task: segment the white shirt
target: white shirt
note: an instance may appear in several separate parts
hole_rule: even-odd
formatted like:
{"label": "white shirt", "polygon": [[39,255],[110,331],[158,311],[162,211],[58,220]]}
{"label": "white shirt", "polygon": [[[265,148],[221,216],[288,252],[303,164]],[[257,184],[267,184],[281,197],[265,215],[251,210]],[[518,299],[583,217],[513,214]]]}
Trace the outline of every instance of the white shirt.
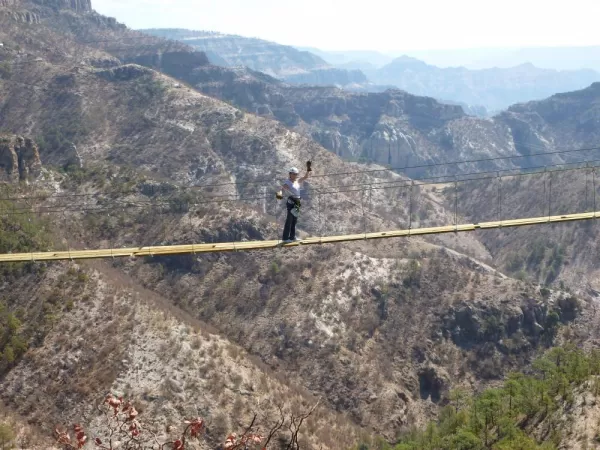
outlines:
{"label": "white shirt", "polygon": [[289,194],[293,197],[297,199],[301,198],[300,197],[300,189],[301,185],[298,180],[297,180],[293,182],[289,179],[287,179],[284,183],[285,186],[287,186]]}

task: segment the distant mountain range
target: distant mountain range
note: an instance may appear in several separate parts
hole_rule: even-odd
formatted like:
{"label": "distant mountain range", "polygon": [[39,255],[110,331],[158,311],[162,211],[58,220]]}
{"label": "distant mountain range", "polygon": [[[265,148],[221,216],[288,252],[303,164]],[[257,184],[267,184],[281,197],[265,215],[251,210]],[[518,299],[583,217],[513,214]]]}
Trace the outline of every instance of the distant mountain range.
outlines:
{"label": "distant mountain range", "polygon": [[[481,115],[488,111],[502,110],[513,104],[542,99],[559,92],[566,92],[581,89],[600,79],[600,72],[582,67],[600,66],[600,47],[545,49],[520,49],[513,52],[496,50],[491,52],[461,50],[444,52],[418,52],[422,60],[405,54],[397,58],[382,53],[365,51],[332,52],[309,49],[324,60],[340,68],[361,70],[375,86],[394,86],[414,94],[429,96],[464,107],[471,113]],[[477,69],[466,67],[446,67],[450,62],[459,60],[481,68]],[[583,48],[591,55],[598,54],[597,60],[583,60]],[[422,59],[439,61],[442,67],[426,63]],[[550,60],[551,50],[556,50],[556,60]],[[537,61],[542,68],[533,64],[529,60]],[[552,62],[562,70],[552,69]],[[493,62],[497,62],[500,67],[493,67]],[[505,67],[510,62],[514,65]]]}
{"label": "distant mountain range", "polygon": [[590,69],[600,71],[600,46],[584,46],[580,47],[547,47],[525,48],[490,48],[468,49],[422,50],[385,53],[374,51],[355,50],[339,51],[326,51],[310,47],[297,47],[298,49],[308,51],[316,55],[333,65],[341,67],[347,64],[378,68],[390,63],[396,58],[404,55],[422,60],[428,64],[440,67],[464,67],[468,69],[508,68],[521,65],[528,62],[539,68],[562,70]]}
{"label": "distant mountain range", "polygon": [[463,67],[449,68],[440,68],[411,57],[404,56],[396,59],[387,65],[369,74],[371,80],[377,84],[394,85],[411,93],[475,105],[482,105],[489,110],[496,111],[504,109],[516,103],[546,98],[556,93],[572,91],[584,88],[596,81],[600,81],[600,73],[587,69],[571,71],[559,71],[551,69],[542,69],[528,63],[508,68],[498,68],[471,70]]}
{"label": "distant mountain range", "polygon": [[542,99],[557,93],[581,89],[600,79],[600,73],[587,69],[564,71],[537,68],[532,63],[521,64],[507,68],[495,68],[472,70],[465,67],[441,68],[405,55],[395,59],[388,55],[374,51],[330,52],[312,48],[297,48],[259,39],[206,31],[197,31],[182,29],[149,29],[140,31],[160,37],[181,41],[205,53],[212,64],[227,67],[244,66],[254,71],[261,72],[288,83],[321,86],[335,86],[357,92],[382,92],[390,88],[399,88],[413,94],[432,97],[453,104],[459,104],[470,114],[482,116],[507,108],[512,104]]}
{"label": "distant mountain range", "polygon": [[[587,46],[583,47],[505,48],[444,50],[403,52],[408,55],[422,60],[430,64],[442,67],[450,67],[463,66],[470,69],[481,69],[497,67],[502,68],[508,68],[529,62],[537,67],[558,70],[568,70],[589,69],[600,71],[600,46]],[[352,50],[347,54],[353,54]]]}

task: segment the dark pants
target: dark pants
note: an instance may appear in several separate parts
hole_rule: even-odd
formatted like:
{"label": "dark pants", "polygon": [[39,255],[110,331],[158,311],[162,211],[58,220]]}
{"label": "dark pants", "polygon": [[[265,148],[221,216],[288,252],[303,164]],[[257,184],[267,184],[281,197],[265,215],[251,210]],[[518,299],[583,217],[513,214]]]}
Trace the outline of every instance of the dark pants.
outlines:
{"label": "dark pants", "polygon": [[295,229],[297,221],[297,217],[292,214],[292,211],[296,206],[297,203],[300,207],[300,201],[289,198],[286,204],[287,210],[287,215],[283,233],[283,237],[282,240],[295,240]]}

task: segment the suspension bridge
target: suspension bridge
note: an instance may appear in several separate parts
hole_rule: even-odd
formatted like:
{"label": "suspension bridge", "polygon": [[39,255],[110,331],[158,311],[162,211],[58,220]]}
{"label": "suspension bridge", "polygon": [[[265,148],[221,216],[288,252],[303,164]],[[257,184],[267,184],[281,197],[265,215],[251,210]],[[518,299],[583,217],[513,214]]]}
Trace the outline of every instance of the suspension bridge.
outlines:
{"label": "suspension bridge", "polygon": [[260,250],[288,247],[367,240],[462,232],[491,229],[569,222],[594,219],[600,217],[600,211],[593,212],[536,217],[477,223],[471,223],[422,228],[395,230],[380,232],[307,238],[299,242],[285,243],[279,240],[256,241],[158,246],[101,249],[91,250],[72,250],[52,252],[38,252],[7,254],[0,254],[0,262],[29,262],[57,260],[68,260],[123,257],[146,257],[214,252],[222,252]]}
{"label": "suspension bridge", "polygon": [[[596,202],[596,169],[600,160],[556,164],[560,169],[547,171],[547,166],[533,168],[533,172],[523,173],[521,169],[506,169],[521,172],[507,176],[517,179],[527,176],[542,176],[548,178],[548,189],[544,178],[543,185],[544,198],[540,203],[543,214],[535,216],[528,210],[530,217],[475,222],[459,223],[458,204],[458,183],[497,179],[497,191],[488,199],[489,210],[495,209],[495,217],[499,219],[509,212],[501,207],[505,196],[502,191],[503,179],[498,171],[463,174],[470,177],[459,181],[456,176],[444,176],[418,180],[399,180],[353,184],[316,191],[317,196],[339,193],[355,193],[363,196],[379,189],[408,192],[406,209],[408,220],[402,229],[371,232],[367,230],[365,216],[363,220],[363,232],[338,233],[333,235],[325,235],[318,230],[315,237],[309,237],[297,242],[285,243],[280,240],[273,240],[197,243],[178,245],[154,245],[120,248],[116,247],[97,249],[66,249],[50,251],[37,251],[0,254],[0,263],[95,259],[102,258],[129,258],[208,253],[248,251],[382,239],[466,232],[593,220],[600,217]],[[454,224],[413,228],[413,215],[416,211],[413,199],[413,187],[435,185],[448,186],[454,184]],[[97,194],[69,194],[55,196],[59,203],[50,206],[15,208],[0,211],[0,215],[47,214],[62,214],[65,220],[67,211],[89,214],[111,214],[112,211],[139,208],[151,209],[153,213],[161,214],[160,208],[173,206],[174,200],[155,202],[122,203],[117,201],[109,206],[93,207],[60,202],[65,198],[85,200],[84,205]],[[577,170],[585,171],[576,177],[585,177],[585,206],[586,212],[572,212],[562,210],[563,214],[552,215],[552,200],[556,195],[552,189],[553,174],[557,172],[571,172]],[[263,201],[271,196],[246,196],[235,195],[233,199],[221,196],[205,199],[194,206],[206,203],[249,202]],[[16,202],[42,200],[48,200],[47,196],[34,197],[4,198],[0,200]],[[327,174],[324,176],[341,175],[366,172],[359,171],[342,174]],[[595,147],[581,151],[600,150],[600,147]],[[492,192],[491,184],[485,184]],[[322,219],[318,211],[318,223]],[[564,168],[570,164],[577,167]],[[362,208],[365,215],[365,206],[363,202]]]}

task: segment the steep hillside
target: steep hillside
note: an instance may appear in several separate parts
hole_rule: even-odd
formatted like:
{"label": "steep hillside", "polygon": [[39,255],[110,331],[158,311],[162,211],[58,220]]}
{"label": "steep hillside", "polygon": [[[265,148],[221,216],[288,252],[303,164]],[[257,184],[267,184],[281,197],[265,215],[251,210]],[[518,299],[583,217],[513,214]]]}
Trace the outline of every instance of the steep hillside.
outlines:
{"label": "steep hillside", "polygon": [[[572,224],[546,225],[481,233],[478,237],[490,251],[496,264],[507,273],[523,278],[529,277],[543,284],[554,285],[566,284],[579,292],[587,293],[595,298],[599,285],[597,249],[599,241],[599,227],[595,220]],[[459,209],[467,219],[475,221],[496,220],[500,210],[503,218],[568,214],[597,210],[600,193],[598,189],[598,168],[585,168],[564,172],[545,172],[519,177],[504,177],[486,181],[463,183],[458,200]],[[450,192],[446,201],[450,204],[454,202],[454,195]]]}
{"label": "steep hillside", "polygon": [[[53,429],[58,424],[83,423],[89,433],[102,436],[105,428],[95,417],[94,410],[108,392],[130,398],[161,441],[173,437],[164,433],[166,426],[181,424],[184,418],[201,416],[209,423],[204,448],[215,448],[231,432],[245,429],[255,413],[259,415],[257,425],[267,430],[280,419],[279,406],[289,422],[289,415],[310,410],[319,401],[306,390],[276,374],[237,345],[218,335],[216,329],[184,313],[165,298],[145,289],[118,269],[103,262],[31,263],[3,265],[0,310],[0,372],[0,398],[12,415],[22,415],[8,421],[18,443],[42,450],[51,448]],[[64,202],[70,187],[81,181],[76,172],[67,175],[44,169],[41,177],[26,189],[6,186],[6,195],[26,198],[13,204],[5,201],[2,205],[0,252],[25,251],[35,248],[73,248],[81,245],[83,235],[94,236],[95,245],[115,230],[111,216],[103,213],[97,215],[75,206],[58,215],[55,202]],[[336,448],[341,441],[347,447],[358,439],[359,428],[342,415],[332,413],[322,401],[300,434],[303,445],[309,448]],[[104,194],[93,199],[114,198],[128,179],[115,174],[105,187]],[[155,233],[169,221],[143,221]],[[25,418],[34,431],[27,436],[21,431]],[[52,198],[52,190],[63,186],[60,198]],[[281,431],[281,440],[290,439],[286,429]],[[113,210],[112,218],[123,221]],[[150,437],[145,430],[141,437]]]}
{"label": "steep hillside", "polygon": [[[226,100],[249,112],[276,119],[318,142],[326,148],[346,158],[372,161],[397,167],[412,166],[468,159],[492,158],[521,153],[540,152],[553,149],[553,142],[537,139],[536,118],[522,115],[517,120],[505,115],[499,119],[487,120],[465,117],[460,107],[440,104],[429,98],[415,96],[402,92],[390,91],[377,94],[351,93],[332,88],[294,87],[280,82],[266,75],[246,69],[230,69],[209,65],[205,55],[182,44],[128,30],[113,20],[90,13],[84,15],[56,14],[37,6],[32,8],[39,17],[45,13],[44,30],[53,29],[87,43],[87,47],[69,47],[69,42],[50,38],[55,52],[54,61],[72,65],[75,57],[82,56],[73,53],[73,48],[92,56],[86,56],[92,66],[110,68],[120,61],[138,63],[164,72],[186,82],[205,93]],[[420,168],[407,172],[412,176],[451,174],[483,169],[487,170],[539,165],[540,160],[521,159],[499,160],[481,164],[450,165],[427,170]],[[31,51],[33,59],[43,51],[33,46]],[[117,59],[98,53],[98,49],[108,52]],[[543,162],[560,162],[562,158],[558,157]],[[11,34],[18,36],[22,30],[14,29]],[[10,58],[15,61],[23,58],[13,54]],[[6,26],[16,27],[13,21]]]}
{"label": "steep hillside", "polygon": [[[516,106],[492,119],[482,119],[465,116],[460,106],[444,105],[430,98],[414,96],[400,91],[388,91],[381,93],[352,93],[333,88],[294,87],[279,83],[260,74],[239,70],[233,72],[218,67],[204,66],[186,75],[186,80],[202,92],[227,100],[248,111],[276,119],[317,141],[326,148],[345,158],[371,161],[398,167],[476,159],[494,158],[511,155],[524,155],[573,148],[594,142],[593,129],[588,132],[595,122],[596,84],[584,90],[555,96],[545,101]],[[432,176],[474,171],[536,166],[574,160],[570,154],[544,158],[519,158],[491,161],[478,164],[449,165],[427,169],[420,167],[406,173],[412,176]],[[551,123],[540,119],[540,115],[526,109],[526,108],[555,108]],[[572,96],[589,98],[579,104],[580,111],[571,109],[567,101]]]}
{"label": "steep hillside", "polygon": [[232,77],[226,76],[218,68],[201,68],[191,82],[203,92],[226,99],[243,108],[267,116],[274,117],[304,134],[310,136],[326,148],[345,158],[368,160],[397,167],[422,166],[406,172],[411,176],[431,176],[466,173],[476,170],[486,170],[536,167],[542,165],[585,159],[593,160],[596,154],[567,153],[546,157],[525,157],[490,161],[474,164],[453,164],[427,169],[423,165],[465,160],[489,159],[511,155],[527,155],[594,146],[599,142],[596,133],[598,94],[597,83],[580,91],[556,95],[542,101],[512,106],[509,110],[489,119],[466,116],[460,106],[445,105],[427,97],[419,97],[400,91],[364,94],[347,92],[331,88],[296,88],[283,85],[274,85],[251,74],[239,73]]}
{"label": "steep hillside", "polygon": [[[468,235],[450,235],[434,239],[411,239],[262,251],[114,260],[111,264],[24,264],[25,270],[2,284],[12,316],[24,308],[23,338],[37,344],[5,367],[0,394],[10,408],[47,430],[55,422],[69,423],[81,417],[110,391],[130,394],[160,428],[194,414],[209,417],[215,425],[208,437],[213,448],[227,429],[243,430],[258,408],[270,424],[283,397],[286,411],[305,410],[321,396],[319,413],[303,435],[307,448],[351,446],[362,432],[392,439],[398,432],[436,416],[455,380],[466,380],[470,390],[496,382],[506,371],[526,366],[539,351],[586,322],[591,306],[564,289],[542,290],[537,285],[509,278],[489,265],[491,255],[479,242]],[[179,44],[142,36],[92,12],[55,8],[63,3],[24,2],[7,6],[0,19],[3,61],[10,63],[0,82],[0,128],[36,139],[42,164],[59,166],[18,189],[7,189],[7,195],[20,198],[18,212],[30,211],[53,224],[48,243],[34,240],[25,247],[63,249],[252,240],[279,237],[284,208],[272,196],[290,164],[301,166],[312,158],[315,171],[308,187],[300,224],[302,234],[326,235],[452,223],[454,208],[444,207],[442,193],[410,186],[410,180],[376,166],[348,163],[310,139],[312,121],[299,119],[296,132],[272,119],[256,116],[202,93],[183,82],[219,90],[225,84],[253,105],[253,86],[259,86],[270,104],[289,100],[271,95],[274,84],[266,75],[207,66],[205,55]],[[346,122],[331,120],[331,128],[361,123],[360,136],[378,134],[391,152],[391,126],[408,130],[424,142],[434,142],[443,127],[471,136],[486,132],[477,126],[485,122],[493,132],[498,124],[465,117],[459,108],[399,92],[372,95],[354,95],[331,89],[297,89],[297,117],[316,115],[322,122],[353,111]],[[32,230],[29,220],[6,228],[6,251],[17,251],[22,230]],[[466,145],[447,155],[431,143],[439,158],[478,153]],[[9,137],[10,147],[17,153],[16,138]],[[97,430],[97,422],[86,419],[86,426]],[[192,333],[196,326],[210,334]]]}
{"label": "steep hillside", "polygon": [[[353,93],[333,88],[294,87],[272,83],[255,74],[239,71],[232,75],[220,68],[204,67],[185,79],[203,92],[230,101],[240,107],[263,116],[272,117],[310,137],[338,155],[348,159],[371,161],[396,167],[411,166],[460,160],[502,156],[516,153],[510,129],[501,123],[467,117],[459,106],[441,104],[430,98],[414,96],[401,91],[388,91],[381,93]],[[505,168],[519,166],[519,159],[512,161],[499,161],[484,165],[447,166],[427,171],[423,169],[407,171],[410,176],[436,175],[468,171],[474,167],[491,168]]]}
{"label": "steep hillside", "polygon": [[[598,173],[597,163],[600,155],[597,148],[600,143],[598,109],[600,98],[600,85],[597,83],[585,90],[553,96],[546,100],[513,106],[495,119],[507,124],[520,139],[517,147],[524,155],[530,148],[535,153],[544,148],[559,149],[591,149],[555,155],[551,158],[531,157],[531,164],[540,167],[537,174],[514,177],[505,174],[500,178],[479,182],[463,183],[458,203],[461,214],[473,221],[497,220],[500,208],[502,218],[516,218],[531,215],[538,216],[592,211],[599,208]],[[576,224],[497,231],[481,234],[480,239],[491,252],[497,265],[513,274],[528,275],[543,283],[556,284],[562,282],[593,295],[598,286],[597,260],[598,226],[594,221]],[[543,165],[557,163],[558,158],[571,164],[563,168],[579,169],[566,172],[544,172]],[[448,192],[447,205],[454,203],[453,192]]]}
{"label": "steep hillside", "polygon": [[[472,389],[526,363],[539,349],[551,344],[559,333],[561,323],[567,324],[579,317],[584,305],[567,293],[557,291],[546,297],[534,286],[508,278],[476,260],[418,240],[377,245],[326,246],[315,248],[261,252],[150,258],[141,261],[118,260],[115,266],[191,315],[209,323],[290,382],[323,397],[328,407],[348,413],[354,421],[391,439],[397,431],[425,422],[444,403],[454,378],[466,379]],[[263,238],[271,233],[274,225],[258,212],[233,203],[226,206],[190,202],[181,205],[182,194],[173,186],[159,183],[153,191],[147,178],[132,179],[129,171],[113,172],[111,187],[105,185],[102,190],[108,194],[96,195],[87,212],[76,213],[77,220],[61,224],[73,241],[88,247],[190,242],[212,242]],[[95,192],[107,177],[100,169],[67,177],[61,185],[75,195]],[[92,210],[106,204],[103,197],[112,192],[124,195],[110,216]],[[148,198],[166,190],[171,201],[148,204]],[[49,196],[43,203],[59,201]]]}
{"label": "steep hillside", "polygon": [[404,56],[394,60],[371,75],[373,81],[380,84],[392,84],[413,94],[464,102],[471,105],[481,105],[489,110],[496,111],[506,108],[515,103],[541,99],[558,92],[566,92],[584,88],[592,83],[600,80],[600,73],[590,70],[562,71],[538,68],[529,63],[510,68],[495,68],[476,70],[470,70],[463,67],[449,68],[439,68],[410,57]]}
{"label": "steep hillside", "polygon": [[[82,266],[94,288],[86,298],[73,297],[74,305],[67,314],[57,318],[55,327],[3,380],[1,396],[13,410],[22,414],[40,431],[49,434],[57,423],[68,426],[87,417],[94,418],[93,411],[108,392],[131,399],[145,422],[150,424],[160,441],[168,441],[167,425],[180,425],[184,418],[202,416],[209,424],[206,442],[212,448],[223,442],[228,433],[241,431],[248,426],[254,413],[259,413],[261,427],[267,429],[279,418],[277,406],[281,406],[287,415],[290,411],[309,410],[318,399],[280,379],[236,345],[214,334],[209,327],[186,316],[169,311],[166,301],[138,286],[117,271],[101,264],[87,265]],[[350,445],[356,438],[356,427],[343,417],[333,415],[323,407],[316,411],[316,421],[311,420],[300,436],[309,449],[318,447],[337,448],[336,441]],[[105,438],[103,425],[99,417],[83,423],[90,434]]]}
{"label": "steep hillside", "polygon": [[[596,147],[600,141],[600,83],[595,83],[585,89],[577,91],[554,95],[545,100],[511,106],[506,112],[500,114],[498,118],[510,126],[525,144],[530,143],[531,147],[542,144],[548,144],[558,147]],[[574,155],[567,155],[566,160],[573,159]]]}

